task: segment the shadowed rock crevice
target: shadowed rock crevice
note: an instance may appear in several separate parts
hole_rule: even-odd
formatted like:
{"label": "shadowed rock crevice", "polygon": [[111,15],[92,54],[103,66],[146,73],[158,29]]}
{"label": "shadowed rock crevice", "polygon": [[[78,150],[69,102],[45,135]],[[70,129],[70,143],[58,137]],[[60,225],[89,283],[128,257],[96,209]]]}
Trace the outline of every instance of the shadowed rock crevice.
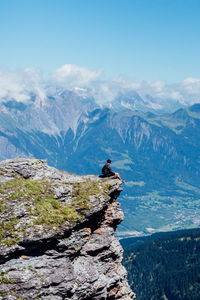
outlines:
{"label": "shadowed rock crevice", "polygon": [[80,176],[72,175],[66,172],[62,172],[48,166],[44,161],[33,159],[17,159],[0,162],[0,220],[1,224],[0,237],[0,261],[1,265],[0,282],[0,300],[27,300],[31,299],[52,300],[72,299],[76,300],[87,299],[95,300],[114,299],[129,300],[135,297],[126,280],[126,271],[121,264],[123,252],[121,246],[114,236],[116,227],[123,219],[123,214],[116,200],[121,191],[119,180],[114,178],[102,179],[97,176]]}

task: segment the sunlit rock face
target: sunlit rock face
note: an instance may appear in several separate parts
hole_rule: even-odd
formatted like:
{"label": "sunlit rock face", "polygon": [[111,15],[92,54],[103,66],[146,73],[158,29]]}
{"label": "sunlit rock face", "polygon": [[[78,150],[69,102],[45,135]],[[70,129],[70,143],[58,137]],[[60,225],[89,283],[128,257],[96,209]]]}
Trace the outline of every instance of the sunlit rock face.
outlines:
{"label": "sunlit rock face", "polygon": [[120,193],[120,181],[114,178],[104,179],[92,175],[86,176],[78,176],[63,172],[48,166],[44,161],[33,159],[16,159],[0,162],[0,261],[1,265],[0,282],[0,300],[39,299],[52,300],[75,299],[100,299],[134,299],[135,295],[130,289],[126,279],[126,271],[121,264],[123,252],[121,246],[114,236],[117,225],[123,220],[123,214],[116,199]]}

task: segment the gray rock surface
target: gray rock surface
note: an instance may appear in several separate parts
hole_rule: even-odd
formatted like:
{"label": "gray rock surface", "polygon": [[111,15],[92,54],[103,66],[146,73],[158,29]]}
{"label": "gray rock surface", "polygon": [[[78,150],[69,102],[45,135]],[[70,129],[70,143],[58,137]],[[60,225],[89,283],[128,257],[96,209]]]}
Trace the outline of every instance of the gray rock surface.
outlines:
{"label": "gray rock surface", "polygon": [[102,179],[97,176],[78,176],[57,170],[47,165],[44,161],[33,159],[16,159],[0,162],[0,261],[1,265],[0,276],[0,300],[17,300],[40,299],[44,300],[83,299],[93,300],[118,299],[124,300],[135,299],[135,295],[130,289],[126,279],[126,271],[121,264],[123,252],[122,247],[114,236],[115,228],[123,219],[123,214],[116,199],[121,190],[119,180],[114,178]]}

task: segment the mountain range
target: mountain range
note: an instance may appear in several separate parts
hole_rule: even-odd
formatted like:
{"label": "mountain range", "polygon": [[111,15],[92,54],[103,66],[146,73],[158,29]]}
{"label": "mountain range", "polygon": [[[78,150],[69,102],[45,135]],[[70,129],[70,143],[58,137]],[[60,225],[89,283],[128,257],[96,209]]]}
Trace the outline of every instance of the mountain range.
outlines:
{"label": "mountain range", "polygon": [[119,229],[118,236],[149,234],[147,233],[199,226],[200,222],[198,215],[200,188],[200,104],[195,104],[189,107],[182,107],[175,103],[173,107],[179,107],[175,112],[166,112],[150,96],[143,99],[134,91],[118,96],[109,106],[97,104],[93,97],[87,97],[81,92],[58,90],[50,94],[44,102],[36,95],[31,95],[31,100],[27,103],[19,102],[15,99],[5,99],[0,102],[0,160],[16,157],[34,157],[47,160],[50,165],[73,173],[84,174],[99,174],[107,158],[112,159],[112,166],[114,170],[118,171],[126,183],[121,198],[121,202],[126,218]]}

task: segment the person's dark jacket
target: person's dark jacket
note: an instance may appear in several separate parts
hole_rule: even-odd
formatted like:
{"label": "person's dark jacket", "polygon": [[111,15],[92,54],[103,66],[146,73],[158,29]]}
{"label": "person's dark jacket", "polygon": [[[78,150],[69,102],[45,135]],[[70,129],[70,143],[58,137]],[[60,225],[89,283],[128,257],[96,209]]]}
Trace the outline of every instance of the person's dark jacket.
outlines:
{"label": "person's dark jacket", "polygon": [[112,170],[111,165],[110,167],[110,163],[106,163],[103,167],[102,169],[102,173],[104,177],[108,177],[116,175],[115,174]]}

